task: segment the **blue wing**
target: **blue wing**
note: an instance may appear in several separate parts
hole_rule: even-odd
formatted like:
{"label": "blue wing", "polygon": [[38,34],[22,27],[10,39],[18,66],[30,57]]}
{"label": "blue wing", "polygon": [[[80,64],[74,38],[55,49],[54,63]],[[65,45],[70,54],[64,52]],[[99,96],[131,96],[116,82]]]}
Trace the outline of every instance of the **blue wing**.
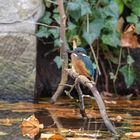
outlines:
{"label": "blue wing", "polygon": [[79,57],[84,63],[86,67],[90,73],[90,74],[94,79],[94,68],[91,60],[88,56],[80,54]]}

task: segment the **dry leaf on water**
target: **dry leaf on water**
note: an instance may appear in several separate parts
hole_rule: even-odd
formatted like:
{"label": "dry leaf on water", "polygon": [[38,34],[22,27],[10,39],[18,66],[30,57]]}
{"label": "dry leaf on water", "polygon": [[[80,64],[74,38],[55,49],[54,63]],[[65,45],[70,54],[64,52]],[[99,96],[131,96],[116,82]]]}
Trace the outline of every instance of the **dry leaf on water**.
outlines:
{"label": "dry leaf on water", "polygon": [[125,137],[126,136],[129,138],[133,139],[140,138],[140,132],[128,132],[130,133],[125,133]]}
{"label": "dry leaf on water", "polygon": [[122,116],[118,115],[115,117],[113,117],[110,119],[116,122],[120,122],[124,120]]}
{"label": "dry leaf on water", "polygon": [[21,127],[34,127],[43,128],[44,127],[42,123],[41,125],[38,120],[35,116],[36,115],[33,115],[28,118],[23,120],[22,125],[21,123]]}
{"label": "dry leaf on water", "polygon": [[23,136],[27,136],[31,138],[34,138],[39,132],[39,128],[37,126],[36,128],[32,127],[22,127],[21,130],[22,130],[22,134]]}
{"label": "dry leaf on water", "polygon": [[42,133],[41,136],[40,140],[65,140],[64,137],[60,136],[62,135],[56,134],[48,134]]}
{"label": "dry leaf on water", "polygon": [[0,125],[11,126],[12,126],[13,122],[9,119],[8,118],[6,119],[0,119]]}
{"label": "dry leaf on water", "polygon": [[22,124],[21,125],[22,132],[23,136],[29,136],[31,138],[35,138],[33,137],[39,133],[39,131],[40,127],[42,130],[44,128],[43,124],[40,124],[38,120],[35,116],[36,115],[33,115],[28,118],[23,120]]}

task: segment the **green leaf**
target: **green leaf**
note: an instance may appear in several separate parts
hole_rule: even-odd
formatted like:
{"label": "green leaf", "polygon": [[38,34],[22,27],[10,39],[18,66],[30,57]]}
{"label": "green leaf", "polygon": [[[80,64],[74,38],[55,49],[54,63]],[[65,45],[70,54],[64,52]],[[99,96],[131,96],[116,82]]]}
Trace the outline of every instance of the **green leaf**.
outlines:
{"label": "green leaf", "polygon": [[111,17],[118,18],[119,16],[119,11],[118,4],[114,1],[110,1],[109,5],[105,6],[102,10],[102,12],[103,16],[107,17]]}
{"label": "green leaf", "polygon": [[60,24],[60,15],[57,13],[56,12],[53,16],[53,17],[58,24]]}
{"label": "green leaf", "polygon": [[116,47],[120,45],[120,41],[119,36],[117,32],[113,32],[115,33],[110,33],[105,35],[104,33],[101,38],[103,42],[104,43],[111,46]]}
{"label": "green leaf", "polygon": [[83,37],[86,41],[88,44],[92,44],[94,40],[98,38],[100,34],[102,27],[103,29],[104,24],[104,20],[100,19],[95,19],[97,20],[92,20],[94,21],[90,22],[89,27],[89,32],[85,31],[84,30]]}
{"label": "green leaf", "polygon": [[98,8],[98,9],[100,13],[100,16],[96,17],[97,18],[101,17],[99,18],[104,19],[104,24],[105,22],[104,26],[104,30],[102,31],[105,31],[105,34],[109,32],[116,32],[118,24],[118,19],[119,15],[118,10],[118,6],[116,2],[114,1],[110,1],[109,5],[105,6],[106,7]]}
{"label": "green leaf", "polygon": [[61,44],[60,39],[55,39],[54,42],[54,46],[57,47],[61,47]]}
{"label": "green leaf", "polygon": [[135,24],[135,32],[138,34],[140,34],[140,23],[136,23],[138,24]]}
{"label": "green leaf", "polygon": [[110,72],[109,75],[110,75],[110,79],[115,80],[116,78],[115,74],[112,72]]}
{"label": "green leaf", "polygon": [[85,2],[81,3],[81,16],[88,15],[86,14],[91,14],[91,8],[88,2]]}
{"label": "green leaf", "polygon": [[117,3],[119,8],[119,15],[120,13],[121,15],[124,10],[124,4],[122,0],[116,0]]}
{"label": "green leaf", "polygon": [[122,0],[127,7],[131,8],[132,4],[132,0]]}
{"label": "green leaf", "polygon": [[135,62],[133,58],[129,55],[127,57],[127,64],[130,65],[131,65]]}
{"label": "green leaf", "polygon": [[140,16],[140,0],[133,0],[131,6],[132,11],[138,16]]}
{"label": "green leaf", "polygon": [[70,22],[68,22],[68,30],[73,30],[77,27],[76,26],[74,23]]}
{"label": "green leaf", "polygon": [[80,7],[79,3],[73,2],[69,2],[67,6],[67,9],[70,11],[76,11],[80,9]]}
{"label": "green leaf", "polygon": [[138,23],[138,17],[134,14],[132,12],[130,16],[127,16],[127,22],[132,23]]}
{"label": "green leaf", "polygon": [[42,23],[51,24],[52,23],[52,19],[50,18],[51,14],[51,13],[46,11],[44,15],[44,16],[38,21]]}
{"label": "green leaf", "polygon": [[133,67],[129,65],[126,65],[124,66],[120,69],[121,74],[122,73],[124,77],[124,78],[127,88],[128,88],[132,85],[136,78],[136,73]]}
{"label": "green leaf", "polygon": [[49,3],[48,0],[44,0],[45,4],[45,5],[48,9],[51,5],[50,1]]}
{"label": "green leaf", "polygon": [[80,9],[76,11],[70,11],[69,13],[71,17],[77,21],[79,20],[81,16],[81,12]]}
{"label": "green leaf", "polygon": [[49,32],[53,35],[56,40],[60,35],[59,29],[49,29]]}
{"label": "green leaf", "polygon": [[118,19],[114,18],[109,18],[105,19],[105,21],[104,28],[111,32],[111,31],[115,31],[114,32],[117,30],[118,23]]}
{"label": "green leaf", "polygon": [[77,22],[81,16],[81,12],[80,5],[78,3],[74,2],[68,2],[67,8],[71,17],[75,19]]}
{"label": "green leaf", "polygon": [[94,69],[97,69],[97,67],[96,63],[92,63]]}
{"label": "green leaf", "polygon": [[91,14],[91,8],[89,3],[84,1],[85,0],[77,0],[74,2],[69,2],[68,1],[67,8],[71,17],[75,19],[77,22],[80,18],[81,17],[85,15],[90,14]]}
{"label": "green leaf", "polygon": [[90,5],[96,5],[96,0],[89,0]]}
{"label": "green leaf", "polygon": [[109,0],[104,0],[100,1],[103,6],[105,6],[109,4]]}
{"label": "green leaf", "polygon": [[58,14],[59,12],[58,8],[55,8],[53,11],[54,14]]}
{"label": "green leaf", "polygon": [[118,57],[113,57],[109,60],[115,64],[118,64],[119,62]]}
{"label": "green leaf", "polygon": [[74,27],[67,27],[71,29],[67,31],[66,34],[68,41],[69,42],[71,43],[75,36],[77,36],[77,29]]}
{"label": "green leaf", "polygon": [[55,62],[59,70],[62,66],[62,60],[60,56],[56,56],[53,61]]}
{"label": "green leaf", "polygon": [[50,33],[46,27],[42,26],[40,26],[40,27],[36,34],[38,38],[39,37],[41,38],[44,37],[48,38],[50,34]]}

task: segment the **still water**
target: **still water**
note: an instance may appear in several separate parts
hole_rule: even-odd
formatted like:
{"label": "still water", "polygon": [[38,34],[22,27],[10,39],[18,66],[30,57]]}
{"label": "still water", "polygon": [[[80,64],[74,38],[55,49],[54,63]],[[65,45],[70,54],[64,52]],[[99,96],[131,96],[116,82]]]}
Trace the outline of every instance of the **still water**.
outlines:
{"label": "still water", "polygon": [[[55,105],[48,103],[49,99],[45,99],[41,100],[37,105],[31,102],[14,102],[0,101],[0,140],[47,140],[62,140],[62,138],[70,140],[93,140],[97,139],[102,140],[114,140],[119,139],[123,140],[140,139],[140,100],[129,100],[121,98],[117,99],[106,99],[104,100],[106,107],[107,113],[111,121],[116,128],[121,137],[117,138],[112,136],[110,132],[107,130],[101,117],[97,106],[95,102],[90,100],[86,99],[85,104],[86,102],[86,112],[89,119],[82,119],[81,114],[80,116],[78,104],[75,100],[67,99],[59,99]],[[33,114],[35,117],[43,127],[38,128],[34,127],[22,127],[23,120],[27,119],[28,120]],[[49,136],[55,135],[56,133],[61,137],[50,138]]]}

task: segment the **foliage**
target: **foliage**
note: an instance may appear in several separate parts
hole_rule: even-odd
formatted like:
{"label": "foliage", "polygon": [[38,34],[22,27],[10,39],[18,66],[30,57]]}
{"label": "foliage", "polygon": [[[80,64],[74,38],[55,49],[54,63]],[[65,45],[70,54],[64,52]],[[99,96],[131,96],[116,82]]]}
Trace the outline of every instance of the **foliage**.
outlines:
{"label": "foliage", "polygon": [[[124,12],[125,8],[129,8],[131,12],[126,17],[127,22],[135,24],[135,32],[140,34],[140,25],[139,21],[140,11],[140,1],[138,0],[132,1],[134,0],[104,0],[100,1],[96,0],[71,0],[67,1],[64,1],[65,8],[67,19],[66,38],[68,46],[71,46],[72,40],[77,40],[77,46],[88,47],[86,46],[93,45],[98,39],[100,42],[100,51],[103,51],[106,59],[112,64],[121,66],[121,62],[118,61],[120,56],[118,52],[119,52],[121,46],[120,42],[121,34],[118,30],[118,22],[119,18]],[[60,18],[57,7],[57,0],[51,1],[45,0],[46,7],[46,11],[44,15],[39,21],[47,26],[40,26],[37,32],[37,36],[42,38],[43,37],[47,38],[50,37],[54,40],[54,47],[60,47],[59,32],[59,28]],[[135,80],[136,76],[135,71],[132,64],[132,57],[129,55],[127,59],[127,63],[121,67],[119,71],[123,74],[127,87],[131,86]],[[57,56],[54,61],[56,62],[58,67],[60,68],[61,64]],[[122,54],[123,58],[126,58],[123,48]],[[110,70],[113,75],[114,71]],[[117,73],[115,76],[117,77]]]}
{"label": "foliage", "polygon": [[128,55],[127,58],[127,65],[124,66],[120,68],[120,71],[123,75],[125,79],[125,83],[126,83],[128,89],[131,85],[132,85],[136,77],[136,75],[135,70],[132,65],[134,62],[134,61],[130,55]]}

